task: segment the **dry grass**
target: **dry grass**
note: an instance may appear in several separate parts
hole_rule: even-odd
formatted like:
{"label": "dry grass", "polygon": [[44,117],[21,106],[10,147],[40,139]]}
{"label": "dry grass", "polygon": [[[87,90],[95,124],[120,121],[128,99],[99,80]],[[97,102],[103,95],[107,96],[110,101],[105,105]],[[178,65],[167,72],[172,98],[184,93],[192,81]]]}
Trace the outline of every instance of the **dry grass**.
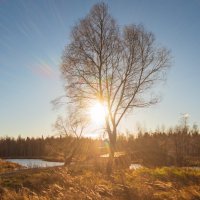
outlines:
{"label": "dry grass", "polygon": [[108,200],[110,199],[115,200],[181,200],[196,200],[200,199],[200,171],[190,169],[172,168],[163,168],[151,169],[145,168],[134,171],[125,170],[117,171],[110,176],[102,173],[90,170],[78,169],[76,171],[61,167],[56,168],[33,170],[28,173],[26,171],[12,176],[2,176],[0,179],[0,199],[5,200],[13,200],[22,199],[37,200],[35,199],[46,200],[55,199],[62,200],[78,199],[91,200],[101,200],[99,199]]}
{"label": "dry grass", "polygon": [[3,173],[15,170],[22,168],[23,167],[18,164],[10,162],[5,161],[0,159],[0,173]]}

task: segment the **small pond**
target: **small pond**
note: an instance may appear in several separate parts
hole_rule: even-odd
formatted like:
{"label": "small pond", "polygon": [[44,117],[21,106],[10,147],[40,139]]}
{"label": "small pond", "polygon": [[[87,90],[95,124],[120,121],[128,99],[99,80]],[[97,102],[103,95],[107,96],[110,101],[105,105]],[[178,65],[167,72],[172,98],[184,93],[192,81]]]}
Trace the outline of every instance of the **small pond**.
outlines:
{"label": "small pond", "polygon": [[46,161],[39,159],[4,159],[10,162],[18,163],[19,164],[25,167],[31,168],[44,167],[48,167],[61,166],[65,163],[63,162],[58,162]]}

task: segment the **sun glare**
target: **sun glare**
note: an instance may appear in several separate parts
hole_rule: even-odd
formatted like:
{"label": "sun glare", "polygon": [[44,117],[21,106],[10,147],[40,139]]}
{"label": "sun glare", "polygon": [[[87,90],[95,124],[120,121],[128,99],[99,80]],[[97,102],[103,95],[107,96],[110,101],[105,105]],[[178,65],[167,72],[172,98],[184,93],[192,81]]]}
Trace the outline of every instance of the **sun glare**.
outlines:
{"label": "sun glare", "polygon": [[105,118],[107,114],[107,109],[105,105],[100,103],[101,102],[98,102],[96,103],[91,107],[90,112],[90,116],[93,122],[98,125],[103,125],[105,121]]}

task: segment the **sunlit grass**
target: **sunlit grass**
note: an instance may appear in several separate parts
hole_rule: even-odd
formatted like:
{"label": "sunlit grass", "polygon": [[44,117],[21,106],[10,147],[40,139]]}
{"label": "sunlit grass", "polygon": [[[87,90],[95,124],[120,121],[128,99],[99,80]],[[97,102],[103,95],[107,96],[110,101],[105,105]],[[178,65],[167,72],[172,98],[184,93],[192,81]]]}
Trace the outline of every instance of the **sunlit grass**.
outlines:
{"label": "sunlit grass", "polygon": [[4,161],[0,159],[0,173],[3,173],[11,171],[22,168],[22,166],[18,165],[20,164],[10,162]]}
{"label": "sunlit grass", "polygon": [[39,169],[21,173],[10,176],[1,177],[0,182],[0,191],[2,199],[48,199],[94,199],[98,200],[102,199],[121,200],[131,199],[138,200],[164,200],[162,199],[171,200],[191,200],[200,198],[200,172],[197,170],[182,168],[155,168],[157,169],[142,168],[134,171],[128,170],[122,170],[116,171],[110,176],[100,172],[83,168],[78,168],[75,170],[62,167],[47,169]]}

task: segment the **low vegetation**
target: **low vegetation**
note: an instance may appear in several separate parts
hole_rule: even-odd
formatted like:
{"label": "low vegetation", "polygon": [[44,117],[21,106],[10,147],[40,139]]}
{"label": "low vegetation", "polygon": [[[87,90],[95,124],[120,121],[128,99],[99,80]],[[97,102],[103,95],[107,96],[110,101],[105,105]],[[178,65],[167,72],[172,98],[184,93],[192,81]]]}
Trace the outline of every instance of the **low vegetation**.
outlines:
{"label": "low vegetation", "polygon": [[0,177],[0,200],[6,200],[29,199],[33,200],[38,199],[42,200],[59,199],[83,199],[94,200],[102,199],[107,200],[111,199],[116,200],[147,200],[145,199],[152,200],[196,200],[200,199],[200,171],[187,168],[154,168],[156,169],[142,168],[134,171],[128,170],[115,171],[110,177],[103,173],[91,170],[77,168],[76,170],[71,170],[65,167],[56,167],[58,168],[38,169],[33,169],[27,172],[26,170],[15,174],[8,174]]}
{"label": "low vegetation", "polygon": [[0,159],[0,174],[3,173],[10,172],[14,170],[17,170],[22,168],[22,166],[18,165],[20,164],[5,161]]}

